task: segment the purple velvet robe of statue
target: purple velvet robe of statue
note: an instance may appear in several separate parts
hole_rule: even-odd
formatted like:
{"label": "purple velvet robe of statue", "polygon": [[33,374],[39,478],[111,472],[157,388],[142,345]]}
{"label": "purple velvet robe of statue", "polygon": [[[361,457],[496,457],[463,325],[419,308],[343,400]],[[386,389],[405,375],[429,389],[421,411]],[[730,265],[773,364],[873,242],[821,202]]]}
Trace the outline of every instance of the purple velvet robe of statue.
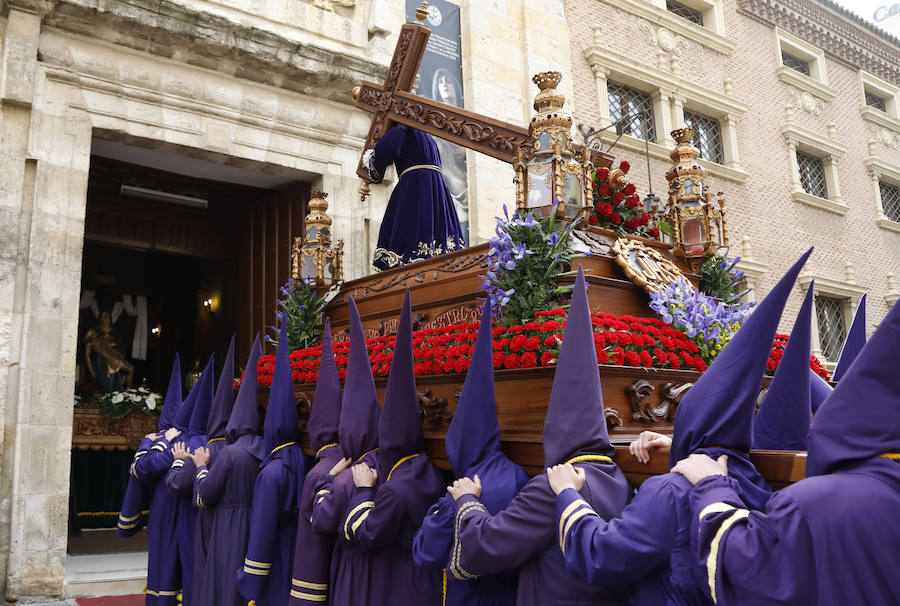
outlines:
{"label": "purple velvet robe of statue", "polygon": [[698,554],[702,569],[710,574],[709,586],[721,606],[784,604],[795,606],[840,606],[852,604],[900,605],[900,592],[897,588],[897,573],[900,562],[900,462],[877,458],[846,466],[834,473],[807,478],[775,493],[769,502],[765,513],[747,510],[739,497],[734,478],[714,475],[699,482],[690,495],[692,511],[699,524]]}
{"label": "purple velvet robe of statue", "polygon": [[[202,557],[198,557],[198,512],[194,497],[193,490],[196,468],[191,458],[180,460],[174,460],[165,478],[165,484],[170,493],[177,499],[176,504],[180,511],[178,519],[179,550],[182,555],[183,577],[183,606],[193,606],[193,588],[195,580],[195,570],[203,567]],[[187,448],[191,451],[206,444],[206,435],[197,435],[188,438],[185,442]],[[175,443],[182,441],[183,436],[176,439]]]}
{"label": "purple velvet robe of statue", "polygon": [[[517,606],[535,606],[548,604],[596,606],[631,604],[631,589],[626,585],[611,587],[596,587],[568,575],[559,544],[555,507],[556,496],[550,487],[545,473],[531,479],[503,512],[491,516],[474,496],[466,495],[455,501],[458,536],[453,549],[458,574],[473,576],[498,573],[520,567]],[[632,490],[620,469],[613,463],[587,462],[577,464],[586,471],[586,482],[581,495],[602,518],[609,519],[618,516],[631,499]]]}
{"label": "purple velvet robe of statue", "polygon": [[[691,545],[692,515],[690,509],[691,484],[681,475],[670,473],[649,478],[640,487],[631,503],[614,519],[607,521],[596,515],[574,489],[567,489],[558,496],[556,504],[556,528],[561,529],[559,542],[569,572],[575,577],[597,586],[615,587],[624,583],[634,584],[634,605],[639,606],[711,605],[704,577],[696,567]],[[745,454],[717,449],[702,449],[700,453],[709,452],[714,458],[722,454],[729,454],[729,472],[740,479],[737,483],[746,502],[756,509],[763,509],[772,493]]]}
{"label": "purple velvet robe of statue", "polygon": [[441,604],[441,580],[439,574],[415,566],[412,556],[412,542],[420,523],[432,504],[445,488],[427,456],[420,454],[398,464],[389,475],[373,488],[357,488],[351,497],[337,540],[358,555],[355,569],[337,570],[332,606],[359,604],[359,596],[366,595],[368,604],[389,604],[399,606],[437,606]]}
{"label": "purple velvet robe of statue", "polygon": [[430,167],[441,167],[439,152],[433,138],[424,132],[411,128],[396,126],[388,131],[376,144],[374,150],[374,170],[370,172],[375,181],[380,181],[387,167],[393,163],[397,171],[398,181],[392,192],[381,226],[373,263],[376,269],[384,270],[422,259],[428,258],[462,248],[465,244],[453,201],[442,174]]}
{"label": "purple velvet robe of statue", "polygon": [[257,606],[285,606],[288,602],[290,592],[297,524],[300,483],[297,474],[305,474],[305,469],[295,464],[297,457],[281,456],[284,451],[280,451],[262,464],[254,488],[250,527],[250,538],[243,566],[236,571],[238,589],[247,600],[255,600]]}
{"label": "purple velvet robe of statue", "polygon": [[[356,548],[345,540],[337,540],[342,533],[348,505],[356,490],[349,467],[335,477],[326,475],[319,478],[312,490],[314,497],[312,503],[311,528],[315,533],[329,535],[335,538],[331,557],[329,593],[329,603],[333,606],[355,604],[353,589],[356,572],[368,569],[368,554]],[[377,467],[377,451],[370,451],[359,459],[371,467]]]}
{"label": "purple velvet robe of statue", "polygon": [[[210,463],[210,467],[202,466],[197,470],[194,485],[195,502],[201,507],[198,528],[203,528],[204,520],[208,520],[205,549],[206,557],[201,564],[195,567],[194,606],[245,606],[247,601],[238,592],[235,571],[242,566],[250,534],[250,517],[254,486],[259,470],[259,460],[250,453],[242,439],[261,440],[259,436],[248,435],[237,442],[222,448]],[[212,444],[225,444],[220,441]]]}
{"label": "purple velvet robe of statue", "polygon": [[180,538],[178,534],[178,519],[182,512],[179,500],[170,493],[165,485],[165,476],[171,466],[173,459],[169,445],[165,438],[160,438],[147,453],[135,461],[132,468],[134,477],[146,483],[152,491],[148,521],[148,571],[146,593],[146,606],[176,606],[177,596],[182,592],[183,560],[184,554],[180,547]]}
{"label": "purple velvet robe of statue", "polygon": [[316,492],[326,480],[332,467],[343,458],[343,453],[338,444],[324,446],[320,451],[318,461],[307,474],[302,493],[298,522],[289,605],[296,606],[311,604],[319,604],[327,600],[332,552],[334,548],[334,532],[317,533],[313,531],[312,520],[314,500],[323,496],[316,496]]}

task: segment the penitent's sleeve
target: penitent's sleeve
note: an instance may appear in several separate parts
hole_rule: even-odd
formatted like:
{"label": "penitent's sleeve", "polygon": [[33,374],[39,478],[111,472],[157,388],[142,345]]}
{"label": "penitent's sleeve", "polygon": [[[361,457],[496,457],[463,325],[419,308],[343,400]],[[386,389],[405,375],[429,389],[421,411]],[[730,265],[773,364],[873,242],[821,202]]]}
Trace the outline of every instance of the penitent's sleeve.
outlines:
{"label": "penitent's sleeve", "polygon": [[344,470],[339,477],[329,476],[324,476],[318,480],[314,488],[314,494],[312,502],[312,512],[310,520],[313,531],[317,533],[336,533],[344,519],[353,486],[352,481],[348,482],[349,478],[342,475],[350,471]]}
{"label": "penitent's sleeve", "polygon": [[721,605],[756,604],[812,604],[817,602],[812,594],[815,574],[811,534],[788,488],[777,493],[769,501],[766,513],[748,510],[737,494],[737,482],[725,476],[711,476],[699,482],[691,493],[691,508],[699,527],[699,540],[696,545],[696,554],[707,579],[710,594],[714,602]]}
{"label": "penitent's sleeve", "polygon": [[164,476],[170,468],[173,458],[169,443],[162,437],[148,449],[148,452],[135,461],[132,466],[132,475],[136,478],[145,481],[154,481]]}
{"label": "penitent's sleeve", "polygon": [[417,566],[427,570],[440,570],[446,567],[448,562],[453,543],[455,512],[452,496],[445,494],[430,508],[414,538],[413,547],[413,558]]}
{"label": "penitent's sleeve", "polygon": [[346,515],[339,533],[338,540],[343,539],[365,551],[377,550],[390,544],[398,537],[406,516],[406,505],[397,490],[402,490],[402,482],[384,483],[375,488],[358,488],[348,504]]}
{"label": "penitent's sleeve", "polygon": [[166,487],[171,494],[178,497],[187,498],[191,498],[193,489],[196,468],[191,458],[174,460],[165,478]]}
{"label": "penitent's sleeve", "polygon": [[527,483],[505,510],[494,516],[490,515],[484,506],[472,495],[466,495],[455,501],[456,509],[455,522],[456,534],[447,572],[459,580],[468,580],[480,575],[497,573],[516,568],[551,545],[554,539],[554,494],[550,489],[545,476],[538,476]]}
{"label": "penitent's sleeve", "polygon": [[575,576],[591,584],[613,586],[634,582],[667,562],[675,543],[677,524],[674,495],[670,484],[654,479],[646,481],[634,499],[622,512],[620,517],[607,521],[600,517],[588,503],[573,489],[564,490],[557,498],[555,527],[558,542],[566,563],[567,570]]}

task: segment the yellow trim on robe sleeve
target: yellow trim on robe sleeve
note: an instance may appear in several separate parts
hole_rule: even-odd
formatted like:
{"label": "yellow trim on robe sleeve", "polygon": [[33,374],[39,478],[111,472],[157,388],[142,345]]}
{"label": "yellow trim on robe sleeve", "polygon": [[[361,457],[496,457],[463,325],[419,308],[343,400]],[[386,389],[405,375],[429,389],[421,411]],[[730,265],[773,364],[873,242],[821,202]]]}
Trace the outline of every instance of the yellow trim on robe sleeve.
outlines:
{"label": "yellow trim on robe sleeve", "polygon": [[360,515],[357,519],[351,526],[351,531],[354,535],[359,527],[368,516],[373,508],[369,507],[364,513]]}
{"label": "yellow trim on robe sleeve", "polygon": [[324,591],[328,589],[328,583],[315,583],[307,581],[303,581],[296,579],[292,579],[292,584],[298,587],[317,590]]}
{"label": "yellow trim on robe sleeve", "polygon": [[703,508],[699,514],[698,520],[701,521],[708,515],[715,513],[720,513],[739,509],[724,502],[715,502]]}
{"label": "yellow trim on robe sleeve", "polygon": [[349,525],[354,515],[359,511],[366,508],[370,508],[374,507],[374,501],[365,501],[358,505],[350,511],[345,519],[344,528],[344,532],[346,540],[350,541],[349,532]]}
{"label": "yellow trim on robe sleeve", "polygon": [[877,456],[880,458],[885,458],[893,460],[900,460],[900,453],[892,452],[888,452],[890,453],[884,453]]}
{"label": "yellow trim on robe sleeve", "polygon": [[560,542],[560,548],[564,556],[565,554],[565,541],[570,530],[575,521],[586,515],[597,515],[592,509],[588,508],[586,509],[580,509],[571,515],[566,522]]}
{"label": "yellow trim on robe sleeve", "polygon": [[716,587],[717,557],[720,543],[728,529],[736,522],[749,516],[749,511],[745,509],[737,509],[735,513],[723,522],[716,533],[710,545],[710,552],[707,561],[707,568],[708,582],[713,602],[717,604]]}
{"label": "yellow trim on robe sleeve", "polygon": [[272,568],[272,563],[264,563],[251,560],[249,558],[245,558],[245,564],[253,566],[257,568]]}
{"label": "yellow trim on robe sleeve", "polygon": [[328,597],[327,595],[320,595],[297,591],[292,589],[290,592],[290,596],[298,599],[315,602],[323,602],[327,601]]}
{"label": "yellow trim on robe sleeve", "polygon": [[589,506],[583,499],[577,499],[568,505],[564,510],[560,516],[558,526],[558,541],[562,544],[563,530],[564,525],[567,517],[582,505]]}
{"label": "yellow trim on robe sleeve", "polygon": [[127,518],[120,515],[119,516],[119,520],[123,522],[132,522],[136,520],[141,517],[142,513],[140,513],[136,515],[131,517],[127,517]]}

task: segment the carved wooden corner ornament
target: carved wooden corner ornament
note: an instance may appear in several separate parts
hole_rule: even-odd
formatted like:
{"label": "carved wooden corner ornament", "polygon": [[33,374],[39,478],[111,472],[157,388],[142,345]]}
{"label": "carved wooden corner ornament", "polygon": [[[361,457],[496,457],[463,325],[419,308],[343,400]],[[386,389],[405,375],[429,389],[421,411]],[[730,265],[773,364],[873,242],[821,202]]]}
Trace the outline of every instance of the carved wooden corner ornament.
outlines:
{"label": "carved wooden corner ornament", "polygon": [[673,421],[676,409],[681,400],[693,384],[689,382],[680,384],[666,383],[660,389],[660,398],[658,403],[654,404],[646,399],[657,390],[646,379],[638,379],[628,386],[625,390],[633,411],[632,418],[637,421],[650,424],[662,421]]}
{"label": "carved wooden corner ornament", "polygon": [[[439,397],[433,395],[431,389],[427,389],[417,392],[420,413],[425,423],[440,423],[450,420],[452,416],[449,411],[449,404],[447,399]],[[456,398],[458,399],[459,390],[457,391]]]}

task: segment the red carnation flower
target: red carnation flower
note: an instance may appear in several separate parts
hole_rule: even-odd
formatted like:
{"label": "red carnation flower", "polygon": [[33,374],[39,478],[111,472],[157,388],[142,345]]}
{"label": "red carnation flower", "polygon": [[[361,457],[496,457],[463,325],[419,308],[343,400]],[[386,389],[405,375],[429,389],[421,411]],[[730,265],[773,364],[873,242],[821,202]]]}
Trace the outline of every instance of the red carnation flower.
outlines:
{"label": "red carnation flower", "polygon": [[631,366],[641,366],[641,358],[637,352],[631,351],[626,351],[624,357],[627,364]]}
{"label": "red carnation flower", "polygon": [[640,352],[640,356],[641,364],[645,367],[652,367],[653,363],[652,357],[651,357],[650,353],[645,350]]}
{"label": "red carnation flower", "polygon": [[345,380],[347,375],[347,369],[345,368],[340,368],[338,371],[338,376],[341,381]]}
{"label": "red carnation flower", "polygon": [[612,197],[614,204],[618,204],[622,203],[625,199],[625,194],[617,191],[613,193]]}
{"label": "red carnation flower", "polygon": [[620,171],[621,169],[623,173],[627,173],[630,169],[630,165],[627,161],[623,160],[619,165]]}
{"label": "red carnation flower", "polygon": [[704,372],[707,368],[704,360],[699,357],[695,357],[693,365],[694,369],[699,372]]}
{"label": "red carnation flower", "polygon": [[604,217],[609,217],[615,214],[611,205],[607,202],[603,202],[597,205],[597,213]]}
{"label": "red carnation flower", "polygon": [[596,225],[600,222],[599,221],[598,217],[592,215],[588,217],[589,226],[590,225]]}
{"label": "red carnation flower", "polygon": [[541,324],[541,330],[545,332],[554,332],[558,330],[560,326],[559,322],[555,320],[547,320]]}
{"label": "red carnation flower", "polygon": [[623,190],[625,194],[630,196],[630,195],[634,194],[636,190],[636,186],[632,183],[628,183]]}
{"label": "red carnation flower", "polygon": [[610,185],[607,183],[601,183],[597,189],[597,193],[602,197],[608,196],[610,193]]}
{"label": "red carnation flower", "polygon": [[524,335],[517,335],[511,339],[509,349],[514,352],[519,352],[523,350],[528,338]]}
{"label": "red carnation flower", "polygon": [[541,340],[538,336],[534,336],[528,338],[525,344],[525,349],[530,351],[534,351],[540,348],[541,344]]}
{"label": "red carnation flower", "polygon": [[609,169],[604,167],[600,167],[596,172],[597,177],[602,181],[608,179],[609,175]]}
{"label": "red carnation flower", "polygon": [[505,356],[503,352],[493,352],[493,362],[494,368],[502,368]]}
{"label": "red carnation flower", "polygon": [[521,368],[531,368],[537,366],[537,357],[535,353],[531,352],[524,352],[521,357]]}
{"label": "red carnation flower", "polygon": [[653,353],[657,360],[659,364],[666,364],[668,360],[666,353],[662,349],[656,348]]}
{"label": "red carnation flower", "polygon": [[613,224],[618,226],[621,222],[621,217],[617,214],[613,214],[609,217],[609,221]]}
{"label": "red carnation flower", "polygon": [[509,354],[504,361],[503,366],[507,369],[515,369],[520,368],[521,364],[521,358],[516,354]]}
{"label": "red carnation flower", "polygon": [[609,357],[605,349],[597,349],[597,356],[599,364],[607,364],[609,361]]}
{"label": "red carnation flower", "polygon": [[624,361],[625,353],[623,347],[615,347],[612,351],[611,355],[613,362],[617,365],[622,365]]}
{"label": "red carnation flower", "polygon": [[626,201],[626,207],[629,209],[634,209],[640,205],[640,199],[636,196],[629,196]]}
{"label": "red carnation flower", "polygon": [[680,364],[678,356],[672,352],[668,353],[668,358],[671,368],[676,369],[680,369]]}
{"label": "red carnation flower", "polygon": [[541,366],[549,366],[554,359],[554,353],[550,351],[545,351],[542,355],[540,360]]}

